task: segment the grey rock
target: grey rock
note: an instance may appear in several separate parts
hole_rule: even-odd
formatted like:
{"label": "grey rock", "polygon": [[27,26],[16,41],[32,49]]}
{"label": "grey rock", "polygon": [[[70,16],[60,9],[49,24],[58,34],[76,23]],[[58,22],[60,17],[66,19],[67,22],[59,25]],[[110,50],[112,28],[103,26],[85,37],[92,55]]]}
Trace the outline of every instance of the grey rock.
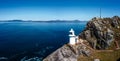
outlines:
{"label": "grey rock", "polygon": [[54,52],[45,59],[42,61],[77,61],[77,58],[74,51],[72,50],[71,49],[69,46],[66,45],[62,47],[61,48]]}
{"label": "grey rock", "polygon": [[98,49],[105,49],[109,47],[111,44],[113,40],[114,42],[114,35],[115,33],[114,28],[120,28],[120,18],[117,16],[112,17],[114,18],[94,18],[88,22],[86,27],[84,31],[79,35],[79,37],[88,41],[91,46],[95,49],[97,48]]}
{"label": "grey rock", "polygon": [[90,50],[85,48],[85,45],[79,45],[73,46],[69,45],[65,45],[63,46],[54,52],[43,60],[44,61],[77,61],[78,55],[79,57],[82,53],[83,54],[87,56],[90,56]]}

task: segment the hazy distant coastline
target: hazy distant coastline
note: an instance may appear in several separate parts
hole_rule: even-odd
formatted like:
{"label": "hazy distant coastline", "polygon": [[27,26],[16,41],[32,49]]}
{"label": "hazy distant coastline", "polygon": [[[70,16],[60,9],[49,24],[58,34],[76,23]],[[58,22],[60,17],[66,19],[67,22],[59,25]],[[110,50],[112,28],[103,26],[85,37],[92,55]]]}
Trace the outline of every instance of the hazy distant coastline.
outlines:
{"label": "hazy distant coastline", "polygon": [[52,20],[44,21],[40,20],[36,21],[28,20],[0,20],[0,22],[86,22],[88,21],[84,21],[82,20],[83,21],[79,20]]}

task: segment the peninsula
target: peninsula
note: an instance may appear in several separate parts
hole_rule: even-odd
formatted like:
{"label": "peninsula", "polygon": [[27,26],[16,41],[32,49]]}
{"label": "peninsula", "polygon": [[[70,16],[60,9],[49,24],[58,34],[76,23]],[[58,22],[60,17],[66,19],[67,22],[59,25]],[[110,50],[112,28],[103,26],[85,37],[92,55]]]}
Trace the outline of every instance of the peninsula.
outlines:
{"label": "peninsula", "polygon": [[[66,44],[45,58],[43,61],[119,61],[120,59],[120,46],[119,48],[120,44],[120,17],[116,16],[115,16],[111,18],[96,18],[96,17],[91,19],[87,24],[85,29],[78,35],[78,40],[77,42],[73,42]],[[74,38],[71,40],[75,41]],[[74,31],[72,30],[71,30],[72,32]],[[71,35],[71,36],[75,37],[72,35]]]}

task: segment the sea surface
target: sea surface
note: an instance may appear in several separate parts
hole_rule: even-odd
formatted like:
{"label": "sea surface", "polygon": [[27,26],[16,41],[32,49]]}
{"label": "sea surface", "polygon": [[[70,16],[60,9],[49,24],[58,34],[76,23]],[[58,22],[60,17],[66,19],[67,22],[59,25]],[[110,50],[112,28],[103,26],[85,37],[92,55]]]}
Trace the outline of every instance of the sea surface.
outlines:
{"label": "sea surface", "polygon": [[30,58],[34,57],[38,57],[42,59],[49,55],[50,54],[54,51],[59,48],[65,44],[69,42],[69,31],[72,27],[74,30],[76,35],[79,35],[84,29],[87,22],[57,22],[53,23],[55,22],[50,23],[48,22],[41,22],[43,23],[39,22],[0,22],[0,57],[9,59],[10,60],[16,61],[20,60],[24,57]]}

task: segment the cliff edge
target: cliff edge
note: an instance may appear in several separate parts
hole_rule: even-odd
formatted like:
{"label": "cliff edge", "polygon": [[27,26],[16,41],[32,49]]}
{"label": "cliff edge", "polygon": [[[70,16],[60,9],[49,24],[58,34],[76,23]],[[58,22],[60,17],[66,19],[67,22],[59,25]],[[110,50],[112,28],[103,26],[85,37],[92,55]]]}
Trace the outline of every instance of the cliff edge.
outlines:
{"label": "cliff edge", "polygon": [[85,29],[79,36],[81,38],[87,40],[90,44],[92,48],[97,49],[101,49],[99,50],[103,49],[107,49],[110,45],[111,47],[111,43],[117,41],[115,42],[120,42],[119,40],[120,36],[120,30],[119,32],[120,28],[120,17],[116,16],[115,16],[111,18],[94,18],[88,22]]}
{"label": "cliff edge", "polygon": [[[105,60],[109,61],[109,59],[103,59],[103,55],[106,57],[108,56],[110,56],[108,57],[112,56],[114,57],[115,55],[115,59],[115,60],[112,61],[114,61],[118,59],[120,58],[120,53],[118,55],[118,52],[120,52],[119,47],[120,45],[119,46],[120,42],[120,17],[116,16],[115,16],[111,18],[94,18],[90,20],[87,24],[85,29],[81,32],[79,36],[79,40],[80,40],[84,41],[82,43],[78,43],[75,45],[73,45],[67,44],[63,46],[54,52],[43,60],[44,61],[89,61],[87,60],[81,60],[85,58],[86,59],[91,59],[91,61],[93,61],[93,59],[98,58],[101,60],[107,61]],[[99,55],[97,57],[97,54],[101,54]],[[107,55],[106,56],[104,55],[105,54]],[[103,52],[107,52],[105,53]],[[114,55],[112,55],[113,53]],[[108,55],[107,54],[110,54]]]}

